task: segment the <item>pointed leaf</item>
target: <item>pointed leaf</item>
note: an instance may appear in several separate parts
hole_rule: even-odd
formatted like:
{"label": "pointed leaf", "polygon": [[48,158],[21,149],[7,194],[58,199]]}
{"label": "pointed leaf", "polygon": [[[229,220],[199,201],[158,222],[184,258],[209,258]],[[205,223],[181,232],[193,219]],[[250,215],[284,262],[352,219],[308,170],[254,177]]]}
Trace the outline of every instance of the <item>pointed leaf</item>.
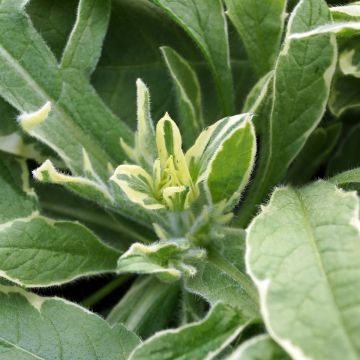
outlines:
{"label": "pointed leaf", "polygon": [[106,186],[104,184],[98,183],[85,177],[67,175],[57,171],[50,160],[46,160],[40,167],[33,171],[33,175],[36,180],[46,183],[57,184],[62,185],[81,196],[89,200],[91,200],[101,205],[106,206],[112,205],[114,201]]}
{"label": "pointed leaf", "polygon": [[165,10],[192,37],[199,47],[210,67],[216,87],[222,111],[222,115],[230,115],[233,111],[234,107],[232,77],[230,65],[229,47],[227,35],[227,26],[223,7],[220,0],[214,0],[210,2],[207,0],[198,0],[195,2],[191,0],[184,0],[180,2],[174,2],[170,0],[152,0]]}
{"label": "pointed leaf", "polygon": [[134,350],[130,358],[132,360],[148,360],[183,359],[185,356],[194,360],[209,359],[214,359],[218,353],[234,340],[247,324],[236,311],[222,304],[217,304],[202,321],[184,326],[174,330],[169,330],[158,333],[146,341]]}
{"label": "pointed leaf", "polygon": [[210,196],[211,202],[215,204],[225,200],[230,209],[237,203],[244,189],[248,182],[254,165],[256,153],[256,139],[255,132],[250,116],[230,133],[225,137],[213,156],[208,166],[206,178],[207,189]]}
{"label": "pointed leaf", "polygon": [[137,119],[138,123],[137,128],[137,137],[138,145],[140,148],[140,152],[144,159],[152,166],[153,163],[157,156],[156,149],[156,142],[154,126],[152,121],[150,107],[150,94],[148,89],[144,83],[138,78],[137,83]]}
{"label": "pointed leaf", "polygon": [[[95,171],[104,179],[108,179],[107,163],[116,164],[122,162],[125,157],[118,143],[120,137],[130,142],[132,138],[131,131],[108,110],[91,86],[88,79],[77,70],[69,69],[60,72],[56,59],[42,39],[32,26],[29,20],[21,7],[15,11],[2,11],[0,17],[0,26],[8,31],[0,33],[0,95],[19,111],[31,113],[50,101],[52,105],[52,110],[47,119],[31,129],[31,135],[47,145],[59,154],[68,167],[77,175],[82,175],[82,148],[84,147],[92,160]],[[9,1],[1,2],[4,7]]]}
{"label": "pointed leaf", "polygon": [[[0,324],[0,353],[2,358],[8,360],[35,360],[56,359],[71,360],[75,359],[82,360],[126,360],[133,348],[141,342],[138,337],[121,325],[111,327],[101,318],[77,305],[58,298],[47,298],[38,296],[15,287],[0,286]],[[16,324],[13,319],[17,319]]]}
{"label": "pointed leaf", "polygon": [[80,0],[77,15],[76,22],[68,41],[62,57],[61,64],[61,68],[73,68],[79,70],[87,75],[91,74],[95,68],[101,53],[102,45],[107,30],[110,14],[111,0]]}
{"label": "pointed leaf", "polygon": [[162,47],[161,50],[177,90],[178,104],[180,116],[180,124],[181,130],[186,147],[189,147],[195,140],[204,126],[203,114],[202,113],[201,91],[199,81],[196,74],[189,63],[175,51],[168,47]]}
{"label": "pointed leaf", "polygon": [[252,64],[254,67],[259,78],[273,69],[280,47],[280,42],[285,18],[286,0],[244,0],[240,1],[234,0],[224,0],[227,7],[227,14],[233,23],[242,39]]}
{"label": "pointed leaf", "polygon": [[192,179],[195,181],[199,180],[206,170],[208,165],[208,164],[227,136],[239,127],[242,127],[245,122],[252,117],[252,114],[243,114],[225,118],[218,121],[214,124],[206,128],[201,133],[198,137],[194,145],[187,151],[185,156]]}
{"label": "pointed leaf", "polygon": [[328,23],[331,19],[331,15],[325,0],[301,0],[291,15],[289,21],[284,45],[276,64],[272,89],[272,103],[268,110],[262,113],[264,117],[261,121],[264,125],[261,129],[262,137],[260,157],[257,172],[249,190],[249,194],[238,214],[239,223],[243,225],[248,223],[255,212],[257,207],[263,200],[273,186],[283,179],[290,164],[294,160],[305,144],[307,139],[320,121],[325,111],[330,89],[331,81],[335,70],[337,57],[335,36],[328,34],[297,40],[290,40],[289,36],[294,33],[306,31],[320,25]]}
{"label": "pointed leaf", "polygon": [[121,256],[118,261],[117,271],[120,273],[127,272],[143,274],[153,274],[163,281],[169,282],[178,280],[182,274],[172,263],[178,255],[179,256],[185,251],[189,249],[190,245],[186,240],[179,239],[178,241],[172,240],[163,241],[149,245],[145,245],[138,243],[133,244],[126,253]]}
{"label": "pointed leaf", "polygon": [[113,175],[110,179],[123,191],[130,201],[136,204],[140,205],[146,209],[152,210],[156,210],[164,208],[164,205],[160,204],[158,200],[154,196],[152,192],[152,178],[144,169],[139,166],[135,165],[120,165],[115,171]]}
{"label": "pointed leaf", "polygon": [[359,199],[355,193],[346,193],[327,182],[318,182],[299,190],[288,188],[277,189],[272,196],[270,202],[253,221],[248,229],[246,261],[248,270],[259,290],[261,310],[266,326],[272,337],[295,359],[334,359],[345,358],[351,360],[359,359],[360,353],[360,267],[359,263],[360,249]]}

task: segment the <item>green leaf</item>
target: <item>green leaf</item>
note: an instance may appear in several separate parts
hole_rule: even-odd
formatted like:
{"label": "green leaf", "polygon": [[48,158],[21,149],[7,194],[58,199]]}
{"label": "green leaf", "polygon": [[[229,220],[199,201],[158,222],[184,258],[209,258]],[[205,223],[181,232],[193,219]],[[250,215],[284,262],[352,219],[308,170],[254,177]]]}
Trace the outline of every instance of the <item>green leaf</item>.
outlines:
{"label": "green leaf", "polygon": [[194,181],[203,180],[206,175],[206,171],[209,163],[221,146],[226,138],[237,129],[242,129],[247,123],[251,122],[252,114],[247,113],[224,118],[218,121],[214,124],[206,128],[201,132],[193,146],[187,151],[185,156],[191,176]]}
{"label": "green leaf", "polygon": [[358,2],[352,2],[352,3],[345,5],[339,6],[335,6],[330,8],[333,17],[335,21],[347,20],[355,20],[360,18],[360,3]]}
{"label": "green leaf", "polygon": [[0,156],[0,163],[0,214],[0,275],[16,283],[28,286],[41,286],[59,284],[86,275],[102,272],[114,271],[119,253],[101,243],[97,237],[81,224],[63,221],[56,221],[39,215],[38,203],[34,192],[28,185],[28,174],[25,162],[21,160],[11,160],[11,158]]}
{"label": "green leaf", "polygon": [[179,293],[178,283],[168,284],[161,282],[154,277],[150,277],[143,278],[138,278],[122,298],[118,304],[113,307],[106,320],[112,325],[122,323],[130,330],[134,332],[143,338],[147,338],[156,332],[165,328],[172,319],[172,315],[176,310]]}
{"label": "green leaf", "polygon": [[273,69],[280,47],[280,42],[285,18],[286,0],[244,0],[240,1],[234,0],[224,0],[227,7],[227,14],[233,23],[242,39],[248,55],[254,68],[259,78],[263,76]]}
{"label": "green leaf", "polygon": [[358,91],[360,84],[360,79],[355,77],[351,75],[345,76],[339,76],[339,75],[335,77],[332,87],[329,102],[329,108],[335,116],[339,117],[345,113],[349,110],[354,109],[358,109],[360,106],[360,96]]}
{"label": "green leaf", "polygon": [[110,179],[126,196],[131,202],[149,210],[157,210],[165,208],[155,197],[151,188],[152,178],[143,168],[137,165],[119,165]]}
{"label": "green leaf", "polygon": [[360,31],[360,22],[344,22],[342,23],[333,23],[320,26],[312,30],[300,33],[294,33],[290,35],[289,39],[299,39],[311,37],[316,36],[323,34],[331,33],[341,35],[345,35],[350,36],[358,34]]}
{"label": "green leaf", "polygon": [[208,359],[214,359],[218,353],[234,340],[247,324],[236,311],[222,304],[217,304],[202,321],[184,326],[174,330],[169,330],[161,332],[149,339],[136,348],[130,357],[131,360],[137,360],[144,359],[149,360],[182,359],[187,358],[195,360]]}
{"label": "green leaf", "polygon": [[177,92],[178,103],[180,118],[179,124],[181,129],[183,139],[186,147],[188,148],[195,140],[204,126],[204,121],[202,111],[201,91],[199,81],[196,74],[189,63],[175,51],[169,47],[162,47],[161,50],[175,85]]}
{"label": "green leaf", "polygon": [[262,77],[253,87],[247,96],[243,108],[242,112],[246,112],[255,113],[259,117],[258,109],[267,95],[269,90],[269,86],[273,83],[273,70]]}
{"label": "green leaf", "polygon": [[234,109],[233,89],[228,40],[227,35],[227,26],[223,7],[220,0],[215,0],[210,2],[206,0],[199,0],[195,2],[191,0],[183,0],[178,2],[174,2],[170,0],[151,0],[167,12],[175,21],[181,25],[184,29],[193,39],[199,47],[210,67],[213,77],[222,110],[222,115],[230,115]]}
{"label": "green leaf", "polygon": [[41,209],[43,214],[52,218],[72,221],[76,220],[85,225],[101,238],[106,243],[124,253],[133,242],[147,242],[155,239],[152,231],[129,219],[121,217],[108,209],[105,210],[94,203],[81,198],[61,187],[57,186],[40,184],[35,184],[36,195],[38,195]]}
{"label": "green leaf", "polygon": [[248,118],[224,138],[222,142],[219,146],[208,165],[206,179],[207,188],[211,202],[215,204],[225,200],[227,205],[231,208],[236,205],[244,189],[248,182],[254,165],[256,153],[256,138],[255,131],[250,118]]}
{"label": "green leaf", "polygon": [[[121,325],[111,327],[101,318],[77,305],[58,298],[52,298],[40,297],[34,294],[25,292],[19,288],[0,286],[0,316],[1,320],[0,335],[0,357],[7,360],[58,359],[71,360],[75,359],[84,360],[120,360],[126,360],[131,352],[140,342],[137,336]],[[13,319],[17,319],[16,324]]]}
{"label": "green leaf", "polygon": [[[104,179],[108,178],[107,167],[108,163],[116,164],[124,160],[124,155],[118,143],[120,136],[127,140],[131,140],[131,131],[109,111],[96,94],[86,78],[76,70],[71,69],[61,72],[55,58],[43,40],[32,26],[28,18],[20,6],[16,11],[2,11],[0,17],[0,28],[7,28],[6,35],[3,31],[0,35],[1,50],[0,55],[0,75],[1,79],[0,90],[0,95],[20,112],[32,112],[50,101],[53,107],[48,119],[30,129],[30,134],[57,152],[73,172],[78,175],[82,175],[82,148],[84,147],[92,161],[96,172]],[[6,7],[7,1],[0,4]],[[19,0],[13,1],[20,4]],[[104,131],[108,134],[105,138]]]}
{"label": "green leaf", "polygon": [[360,168],[356,168],[356,169],[349,170],[339,174],[329,179],[329,183],[330,182],[336,185],[342,185],[354,183],[360,183]]}
{"label": "green leaf", "polygon": [[252,318],[258,316],[257,294],[250,280],[245,274],[243,261],[244,255],[245,232],[240,229],[223,229],[212,239],[215,247],[209,251],[207,260],[202,262],[197,261],[194,265],[197,270],[195,276],[186,279],[185,285],[187,290],[204,298],[213,305],[220,301],[225,304],[235,307],[247,318]]}
{"label": "green leaf", "polygon": [[111,0],[80,0],[78,9],[76,22],[68,41],[63,53],[61,64],[62,69],[73,68],[85,73],[86,75],[90,75],[95,68],[101,53],[102,44],[107,30],[110,14]]}
{"label": "green leaf", "polygon": [[79,0],[66,0],[59,2],[50,2],[46,0],[32,0],[26,5],[26,10],[29,15],[34,26],[42,35],[46,42],[58,59],[60,59],[76,19],[77,11]]}
{"label": "green leaf", "polygon": [[226,360],[286,360],[290,360],[290,357],[267,335],[260,335],[246,341],[239,346],[231,355],[226,358]]}
{"label": "green leaf", "polygon": [[8,223],[20,217],[24,218],[37,213],[37,199],[35,194],[28,184],[28,173],[26,163],[24,160],[15,159],[0,152],[0,192],[1,196],[0,207],[0,224]]}
{"label": "green leaf", "polygon": [[67,175],[57,171],[50,160],[46,160],[40,167],[33,171],[33,177],[37,180],[46,183],[56,184],[65,186],[68,189],[89,200],[91,200],[98,204],[105,206],[111,206],[114,201],[112,196],[109,192],[108,189],[96,176],[85,152],[84,153],[85,157],[84,164],[84,172],[88,171],[89,175],[94,174],[97,181],[91,180],[87,177],[73,176]]}
{"label": "green leaf", "polygon": [[151,117],[150,100],[150,94],[148,89],[142,81],[139,78],[137,81],[137,116],[138,126],[136,137],[137,135],[137,143],[139,147],[141,155],[147,162],[151,166],[156,158],[157,153],[155,132],[153,122]]}
{"label": "green leaf", "polygon": [[[174,22],[157,6],[146,0],[135,1],[131,0],[123,0],[119,1],[112,1],[112,8],[109,29],[104,44],[102,57],[92,77],[92,81],[97,91],[114,113],[118,115],[131,127],[135,127],[136,105],[135,81],[140,77],[150,89],[152,94],[151,100],[153,119],[160,119],[165,112],[175,113],[175,98],[172,91],[173,85],[167,69],[163,61],[161,53],[158,49],[162,46],[170,46],[188,59],[200,64],[201,70],[207,67],[198,50],[178,25]],[[206,72],[204,76],[209,79],[210,75]]]}
{"label": "green leaf", "polygon": [[360,152],[360,124],[356,124],[358,125],[353,126],[346,135],[342,137],[342,140],[335,154],[328,164],[327,171],[327,175],[332,176],[344,171],[358,167],[360,167],[360,159],[358,155]]}
{"label": "green leaf", "polygon": [[38,287],[58,284],[70,281],[78,277],[105,272],[115,271],[118,252],[102,244],[96,236],[86,228],[78,223],[62,221],[54,221],[38,215],[33,215],[28,217],[16,219],[10,222],[0,224],[0,271],[2,276],[18,284],[30,287]]}
{"label": "green leaf", "polygon": [[158,242],[147,246],[140,243],[136,243],[131,246],[128,251],[121,256],[118,261],[117,270],[119,273],[128,272],[132,272],[142,274],[153,274],[163,281],[168,282],[179,280],[181,273],[174,265],[168,263],[172,258],[189,249],[190,245],[188,241],[179,239],[181,240],[171,240]]}
{"label": "green leaf", "polygon": [[273,338],[295,359],[358,359],[360,355],[360,268],[358,260],[360,255],[360,245],[359,200],[355,192],[346,193],[331,184],[320,181],[299,190],[288,188],[277,189],[272,196],[270,202],[253,221],[248,229],[246,261],[248,270],[259,290],[262,315],[267,328]]}
{"label": "green leaf", "polygon": [[311,179],[316,173],[320,166],[326,162],[337,144],[341,132],[342,126],[339,122],[325,127],[319,127],[311,134],[303,148],[290,168],[287,175],[287,180],[294,185],[300,185],[305,183]]}
{"label": "green leaf", "polygon": [[302,32],[330,21],[331,15],[324,0],[301,0],[290,17],[285,42],[275,68],[271,111],[261,120],[264,125],[261,130],[261,151],[258,169],[246,200],[239,214],[239,224],[247,224],[254,213],[257,205],[261,203],[271,188],[283,179],[289,166],[301,150],[311,133],[316,127],[324,114],[329,94],[331,81],[336,65],[336,43],[334,35],[327,34],[299,40],[292,40],[288,37],[294,33]]}

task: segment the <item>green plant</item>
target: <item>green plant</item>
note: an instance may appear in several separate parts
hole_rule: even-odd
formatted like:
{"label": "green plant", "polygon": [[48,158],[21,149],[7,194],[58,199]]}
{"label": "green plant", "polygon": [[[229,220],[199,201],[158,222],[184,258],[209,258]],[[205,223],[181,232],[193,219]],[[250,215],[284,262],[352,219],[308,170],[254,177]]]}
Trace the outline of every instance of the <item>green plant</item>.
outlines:
{"label": "green plant", "polygon": [[[302,359],[360,359],[360,289],[359,154],[359,57],[360,2],[335,7],[323,0],[137,0],[68,0],[59,2],[44,0],[0,0],[0,359],[10,359]],[[88,295],[73,290],[67,297],[65,284],[73,283]],[[100,277],[101,287],[92,287]]]}

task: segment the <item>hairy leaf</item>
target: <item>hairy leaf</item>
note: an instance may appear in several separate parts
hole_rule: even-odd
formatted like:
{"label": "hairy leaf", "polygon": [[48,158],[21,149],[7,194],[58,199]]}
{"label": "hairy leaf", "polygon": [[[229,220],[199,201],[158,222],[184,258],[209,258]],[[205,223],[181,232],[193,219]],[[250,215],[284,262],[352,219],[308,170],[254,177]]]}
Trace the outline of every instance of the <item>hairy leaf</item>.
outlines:
{"label": "hairy leaf", "polygon": [[[107,178],[107,164],[120,162],[125,158],[118,143],[120,137],[130,139],[131,131],[109,111],[96,94],[84,76],[77,70],[71,69],[61,72],[54,56],[39,35],[32,26],[21,5],[21,0],[14,0],[13,4],[18,4],[14,11],[2,11],[0,17],[0,26],[8,30],[0,35],[1,50],[0,55],[0,95],[20,112],[31,112],[48,102],[52,102],[53,108],[48,119],[28,130],[35,137],[49,146],[58,153],[71,170],[78,175],[82,174],[82,147],[86,150],[93,162],[96,171],[102,178]],[[0,9],[6,7],[9,1],[0,3]],[[106,140],[103,133],[107,133]]]}
{"label": "hairy leaf", "polygon": [[227,14],[233,23],[242,39],[248,55],[254,68],[259,78],[273,69],[280,47],[280,42],[285,18],[286,0],[224,0],[227,7]]}
{"label": "hairy leaf", "polygon": [[110,327],[103,319],[79,306],[58,298],[50,298],[40,297],[31,293],[27,293],[19,288],[0,286],[0,358],[8,360],[35,360],[56,359],[71,360],[75,359],[84,360],[120,360],[126,360],[133,348],[137,346],[140,341],[137,336],[121,325]]}
{"label": "hairy leaf", "polygon": [[239,217],[241,223],[246,224],[252,216],[256,207],[264,198],[272,187],[282,180],[288,167],[303,147],[307,139],[320,121],[324,113],[329,94],[331,81],[336,66],[336,44],[334,36],[326,34],[315,37],[292,41],[289,37],[291,34],[307,30],[330,21],[331,15],[324,0],[301,0],[291,15],[288,24],[286,39],[275,68],[271,110],[265,118],[261,120],[264,124],[262,131],[260,160],[256,175],[245,203],[240,212]]}
{"label": "hairy leaf", "polygon": [[222,304],[217,304],[209,313],[205,319],[197,323],[186,325],[177,329],[164,331],[157,334],[143,343],[135,349],[130,358],[132,360],[146,359],[147,360],[184,359],[185,356],[194,360],[209,359],[214,359],[219,352],[230,343],[244,328],[247,324],[236,311]]}
{"label": "hairy leaf", "polygon": [[199,81],[196,74],[189,63],[175,51],[168,47],[162,47],[161,49],[166,63],[172,77],[177,90],[178,104],[180,116],[180,120],[179,124],[181,129],[185,145],[187,148],[191,145],[199,134],[204,125],[204,121],[202,111],[201,91]]}
{"label": "hairy leaf", "polygon": [[301,189],[284,188],[276,189],[269,203],[253,221],[248,230],[246,259],[248,269],[259,290],[262,315],[268,330],[273,338],[295,359],[337,359],[344,357],[350,360],[358,358],[360,353],[360,268],[358,260],[360,253],[360,245],[359,200],[355,193],[346,193],[327,182],[318,182]]}
{"label": "hairy leaf", "polygon": [[213,77],[222,111],[222,115],[229,115],[233,112],[234,106],[232,77],[230,65],[229,45],[227,35],[227,26],[223,7],[220,0],[214,0],[210,2],[206,0],[199,0],[195,2],[191,0],[181,0],[176,2],[169,0],[151,0],[161,7],[182,26],[187,33],[192,37],[199,47],[210,67]]}

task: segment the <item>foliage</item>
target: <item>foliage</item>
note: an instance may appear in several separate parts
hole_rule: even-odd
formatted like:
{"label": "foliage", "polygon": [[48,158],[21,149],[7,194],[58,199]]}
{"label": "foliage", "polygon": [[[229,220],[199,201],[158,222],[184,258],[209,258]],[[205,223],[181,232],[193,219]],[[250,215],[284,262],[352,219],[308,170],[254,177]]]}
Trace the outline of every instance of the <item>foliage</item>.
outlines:
{"label": "foliage", "polygon": [[359,160],[360,2],[334,6],[331,1],[319,0],[67,0],[59,2],[42,0],[0,0],[0,359],[34,359],[231,359],[360,359],[360,277]]}

